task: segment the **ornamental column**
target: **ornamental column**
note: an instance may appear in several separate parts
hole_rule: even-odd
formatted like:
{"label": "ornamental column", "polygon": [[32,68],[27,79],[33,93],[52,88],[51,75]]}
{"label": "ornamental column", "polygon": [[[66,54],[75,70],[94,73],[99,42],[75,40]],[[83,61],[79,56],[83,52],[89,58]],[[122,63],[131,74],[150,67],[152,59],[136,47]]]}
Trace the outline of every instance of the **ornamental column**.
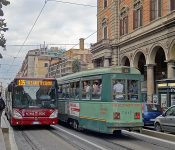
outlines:
{"label": "ornamental column", "polygon": [[154,90],[154,66],[156,65],[152,64],[147,64],[147,102],[152,102],[153,98]]}
{"label": "ornamental column", "polygon": [[104,58],[104,67],[109,67],[109,59],[108,58]]}

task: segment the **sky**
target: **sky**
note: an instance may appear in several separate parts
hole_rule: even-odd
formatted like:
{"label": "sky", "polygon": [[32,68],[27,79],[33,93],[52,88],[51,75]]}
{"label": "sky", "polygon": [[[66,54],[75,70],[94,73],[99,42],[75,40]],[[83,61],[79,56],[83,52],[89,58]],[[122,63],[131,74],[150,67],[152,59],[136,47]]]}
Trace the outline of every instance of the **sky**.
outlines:
{"label": "sky", "polygon": [[[45,4],[45,0],[9,0],[11,4],[2,8],[4,15],[3,17],[9,29],[4,35],[7,41],[6,44],[7,45],[5,50],[0,47],[0,52],[3,57],[0,61],[0,80],[5,88],[13,79],[19,70],[27,52],[30,50],[38,48],[43,47],[44,43],[49,47],[57,46],[58,47],[64,48],[67,50],[73,47],[78,48],[75,44],[78,44],[80,38],[85,38],[85,48],[90,48],[90,43],[96,43],[97,19],[97,7],[91,7],[93,6],[97,6],[97,0],[82,0],[84,1],[76,0],[64,0],[60,1],[56,0],[48,0]],[[60,45],[50,45],[52,44],[62,44]],[[76,5],[71,3],[76,3]],[[73,43],[74,45],[69,45]],[[83,4],[85,5],[78,5]],[[94,34],[91,36],[89,35]]]}

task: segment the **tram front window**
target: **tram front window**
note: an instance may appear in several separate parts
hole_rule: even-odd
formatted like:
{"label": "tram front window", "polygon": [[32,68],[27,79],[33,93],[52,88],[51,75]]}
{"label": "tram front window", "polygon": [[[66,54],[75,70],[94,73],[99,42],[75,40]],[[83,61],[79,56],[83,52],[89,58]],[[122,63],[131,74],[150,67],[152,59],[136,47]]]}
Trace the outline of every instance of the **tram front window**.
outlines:
{"label": "tram front window", "polygon": [[139,90],[138,85],[138,81],[136,80],[128,80],[128,99],[131,101],[137,101],[138,99]]}
{"label": "tram front window", "polygon": [[112,84],[113,88],[112,86],[113,94],[113,100],[116,101],[138,101],[139,88],[138,84],[139,85],[138,83],[140,83],[136,80],[126,80],[128,81],[121,79],[115,79],[112,81],[113,85]]}
{"label": "tram front window", "polygon": [[116,101],[125,100],[125,93],[124,95],[125,91],[125,81],[123,80],[115,79],[117,80],[113,80],[113,99]]}
{"label": "tram front window", "polygon": [[55,93],[55,89],[53,87],[49,86],[17,86],[15,89],[13,101],[13,107],[20,108],[29,108],[33,107],[40,108],[55,108],[56,106]]}

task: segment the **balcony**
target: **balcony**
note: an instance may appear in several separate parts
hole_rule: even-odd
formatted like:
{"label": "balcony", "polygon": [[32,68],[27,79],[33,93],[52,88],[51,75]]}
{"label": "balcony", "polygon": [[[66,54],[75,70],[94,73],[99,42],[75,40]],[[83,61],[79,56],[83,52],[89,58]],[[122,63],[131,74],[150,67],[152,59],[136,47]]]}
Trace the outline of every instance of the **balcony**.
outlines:
{"label": "balcony", "polygon": [[91,45],[91,53],[95,53],[101,50],[105,49],[109,49],[110,45],[110,40],[102,40],[96,43],[92,44]]}

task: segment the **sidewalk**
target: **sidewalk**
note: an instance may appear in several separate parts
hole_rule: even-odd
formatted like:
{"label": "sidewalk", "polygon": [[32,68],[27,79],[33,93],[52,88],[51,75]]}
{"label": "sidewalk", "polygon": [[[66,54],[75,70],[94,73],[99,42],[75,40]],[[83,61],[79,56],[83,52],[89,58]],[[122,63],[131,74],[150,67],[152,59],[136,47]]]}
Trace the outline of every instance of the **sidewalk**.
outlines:
{"label": "sidewalk", "polygon": [[[0,138],[3,138],[1,139],[0,140],[0,150],[18,150],[15,140],[13,130],[10,125],[7,119],[6,118],[5,113],[4,115],[4,111],[1,117],[1,124],[0,133],[1,131],[0,136]],[[1,143],[2,145],[3,146],[3,145],[6,146],[1,148]]]}
{"label": "sidewalk", "polygon": [[6,148],[3,134],[1,127],[0,130],[0,149],[5,150],[6,150]]}

